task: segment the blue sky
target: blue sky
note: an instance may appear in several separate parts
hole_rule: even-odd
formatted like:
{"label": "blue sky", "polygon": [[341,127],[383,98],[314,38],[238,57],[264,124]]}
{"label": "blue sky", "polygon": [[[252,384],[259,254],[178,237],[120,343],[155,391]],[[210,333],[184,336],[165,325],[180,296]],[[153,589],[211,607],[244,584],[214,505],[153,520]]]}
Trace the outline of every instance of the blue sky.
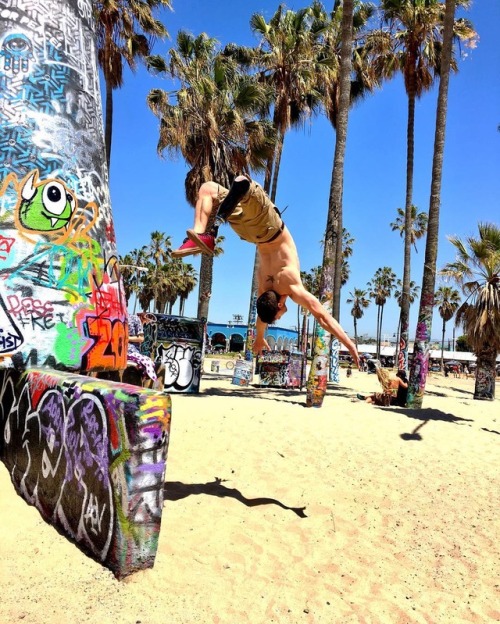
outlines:
{"label": "blue sky", "polygon": [[[459,61],[459,73],[451,76],[441,201],[440,245],[437,268],[454,259],[454,250],[446,235],[476,235],[478,221],[500,222],[500,98],[498,25],[500,21],[500,2],[475,0],[467,14],[479,35],[478,45]],[[346,300],[353,288],[364,288],[379,267],[389,266],[402,278],[403,239],[389,228],[398,207],[404,207],[405,191],[407,101],[401,79],[395,79],[350,111],[344,179],[344,225],[354,238],[354,253],[350,260],[351,278],[342,291],[341,324],[353,336],[352,316]],[[111,199],[119,254],[124,254],[149,242],[151,231],[158,230],[171,237],[173,248],[179,246],[192,223],[193,211],[184,197],[184,180],[187,170],[181,157],[174,161],[157,156],[158,122],[146,105],[146,96],[152,88],[173,89],[172,81],[151,76],[141,67],[134,75],[127,71],[124,88],[115,92],[113,140],[110,180]],[[303,270],[308,271],[322,262],[321,240],[325,229],[335,141],[334,131],[323,117],[312,118],[304,129],[291,131],[286,135],[276,201],[295,240]],[[279,3],[266,0],[183,0],[173,0],[174,12],[166,11],[159,15],[171,35],[170,41],[156,43],[154,53],[166,54],[180,28],[197,35],[202,31],[222,42],[254,45],[257,41],[248,27],[252,13],[261,13],[269,20]],[[214,260],[214,279],[209,320],[225,323],[238,313],[247,319],[255,246],[240,240],[227,225],[219,232],[226,237],[223,256]],[[428,211],[430,190],[437,87],[418,100],[416,110],[414,193],[413,202],[420,211]],[[394,298],[385,305],[383,333],[388,340],[397,330],[399,310]],[[358,323],[358,334],[375,335],[376,308],[373,302]],[[425,249],[422,240],[412,258],[412,280],[421,285]],[[297,308],[293,303],[279,325],[290,327],[297,326]],[[185,315],[196,316],[198,291],[197,287],[186,303]],[[418,306],[416,302],[411,310],[410,337],[414,335]],[[441,320],[435,314],[432,336],[441,337]],[[296,10],[308,4],[289,0],[286,6]],[[197,271],[201,260],[193,256],[190,261]],[[446,337],[451,337],[453,324],[449,322]]]}

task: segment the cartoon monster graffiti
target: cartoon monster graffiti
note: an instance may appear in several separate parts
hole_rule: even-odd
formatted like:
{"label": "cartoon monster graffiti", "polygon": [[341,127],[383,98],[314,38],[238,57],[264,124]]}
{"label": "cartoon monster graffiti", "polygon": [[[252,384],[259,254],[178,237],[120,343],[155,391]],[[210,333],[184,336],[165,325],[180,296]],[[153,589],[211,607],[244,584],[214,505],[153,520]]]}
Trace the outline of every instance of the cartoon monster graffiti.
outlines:
{"label": "cartoon monster graffiti", "polygon": [[49,179],[38,183],[38,170],[34,170],[22,181],[20,198],[16,210],[18,222],[23,228],[35,232],[53,232],[67,227],[76,207],[76,198],[63,182],[57,179]]}

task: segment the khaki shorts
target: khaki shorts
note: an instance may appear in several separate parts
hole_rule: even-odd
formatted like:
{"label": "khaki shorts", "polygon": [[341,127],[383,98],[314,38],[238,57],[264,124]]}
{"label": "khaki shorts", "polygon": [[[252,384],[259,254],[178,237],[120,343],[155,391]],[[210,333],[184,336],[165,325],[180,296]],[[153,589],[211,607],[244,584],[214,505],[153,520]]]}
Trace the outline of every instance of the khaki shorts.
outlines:
{"label": "khaki shorts", "polygon": [[[234,210],[228,219],[229,223],[235,232],[245,241],[258,244],[268,242],[272,239],[280,234],[283,228],[283,224],[280,213],[268,197],[260,185],[253,181],[252,182],[249,190],[242,200],[237,204]],[[219,205],[227,195],[229,191],[223,187],[219,187],[218,196]]]}

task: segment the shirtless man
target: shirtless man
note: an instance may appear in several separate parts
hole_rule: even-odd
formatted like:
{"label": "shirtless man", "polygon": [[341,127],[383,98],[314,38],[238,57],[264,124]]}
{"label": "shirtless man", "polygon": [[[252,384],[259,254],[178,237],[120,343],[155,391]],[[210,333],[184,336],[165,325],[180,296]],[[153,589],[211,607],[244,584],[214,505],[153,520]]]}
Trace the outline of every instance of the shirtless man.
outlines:
{"label": "shirtless man", "polygon": [[[358,369],[359,358],[355,345],[337,321],[329,314],[316,297],[306,290],[301,280],[298,254],[293,238],[281,218],[280,212],[272,203],[260,185],[245,176],[237,176],[229,191],[215,182],[206,182],[200,188],[195,210],[195,219],[193,229],[187,230],[187,236],[180,248],[172,252],[173,258],[202,253],[213,255],[219,225],[227,221],[242,239],[256,244],[258,253],[258,287],[256,337],[253,347],[254,354],[270,348],[265,339],[266,326],[281,318],[287,312],[286,301],[288,297],[297,304],[309,310],[324,329],[333,335],[347,347]],[[205,230],[213,209],[217,209],[214,228],[209,233]]]}

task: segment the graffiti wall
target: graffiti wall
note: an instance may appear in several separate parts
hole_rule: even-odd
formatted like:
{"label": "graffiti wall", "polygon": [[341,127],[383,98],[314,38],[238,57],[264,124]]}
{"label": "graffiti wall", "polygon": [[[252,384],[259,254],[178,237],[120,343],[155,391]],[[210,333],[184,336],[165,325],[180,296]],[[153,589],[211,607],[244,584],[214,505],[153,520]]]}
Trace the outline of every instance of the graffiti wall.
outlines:
{"label": "graffiti wall", "polygon": [[198,319],[161,314],[148,313],[140,315],[144,328],[144,341],[141,345],[141,352],[151,357],[164,372],[164,391],[168,393],[198,393],[200,384],[202,369],[205,328],[205,324]]}
{"label": "graffiti wall", "polygon": [[303,360],[303,356],[299,354],[292,354],[284,352],[270,352],[258,356],[257,361],[257,366],[260,376],[260,385],[272,387],[293,388],[298,388],[302,385],[301,380]]}
{"label": "graffiti wall", "polygon": [[21,376],[17,371],[0,371],[1,425],[1,455],[19,494],[30,504],[35,506],[44,518],[76,542],[84,552],[108,567],[120,578],[140,569],[152,566],[155,558],[162,514],[165,473],[171,414],[169,397],[133,386],[108,382],[63,372],[34,369]]}
{"label": "graffiti wall", "polygon": [[91,12],[91,0],[0,0],[0,360],[9,358],[19,370],[28,365],[49,365],[68,370],[106,370],[124,368],[126,364],[126,309],[119,276],[105,162],[101,104]]}
{"label": "graffiti wall", "polygon": [[242,386],[249,386],[252,381],[253,377],[253,361],[245,360],[236,360],[233,376],[231,382],[233,385]]}

